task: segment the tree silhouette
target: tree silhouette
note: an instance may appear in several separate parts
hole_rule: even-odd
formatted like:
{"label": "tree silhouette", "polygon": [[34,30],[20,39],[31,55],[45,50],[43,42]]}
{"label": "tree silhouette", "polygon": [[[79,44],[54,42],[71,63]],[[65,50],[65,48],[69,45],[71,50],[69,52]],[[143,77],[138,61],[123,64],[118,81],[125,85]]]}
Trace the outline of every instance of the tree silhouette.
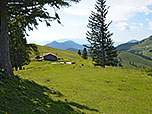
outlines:
{"label": "tree silhouette", "polygon": [[82,57],[83,59],[87,59],[88,58],[87,49],[85,47],[83,50]]}
{"label": "tree silhouette", "polygon": [[78,53],[81,57],[81,50],[79,48]]}
{"label": "tree silhouette", "polygon": [[[91,45],[86,47],[90,48],[89,49],[90,54],[95,62],[99,65],[103,67],[105,67],[106,64],[111,65],[111,62],[112,58],[114,58],[116,54],[113,54],[113,57],[112,55],[113,52],[116,52],[115,48],[113,48],[113,43],[111,39],[112,34],[113,35],[108,29],[108,28],[111,23],[106,24],[106,18],[108,11],[109,7],[106,6],[106,0],[97,0],[95,7],[96,12],[92,11],[91,14],[89,18],[88,27],[89,29],[86,34],[87,35],[87,39]],[[110,56],[110,60],[109,58]]]}

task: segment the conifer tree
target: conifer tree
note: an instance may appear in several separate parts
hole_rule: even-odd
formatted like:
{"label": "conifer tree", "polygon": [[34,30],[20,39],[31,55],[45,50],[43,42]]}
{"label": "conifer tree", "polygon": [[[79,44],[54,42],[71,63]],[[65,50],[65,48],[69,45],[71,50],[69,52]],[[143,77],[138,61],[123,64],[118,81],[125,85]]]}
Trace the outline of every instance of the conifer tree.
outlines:
{"label": "conifer tree", "polygon": [[81,57],[81,50],[79,48],[78,53]]}
{"label": "conifer tree", "polygon": [[83,50],[82,57],[83,59],[87,59],[88,58],[87,49],[85,47]]}
{"label": "conifer tree", "polygon": [[108,29],[109,25],[113,22],[111,22],[107,24],[106,22],[106,18],[108,11],[109,7],[107,7],[106,2],[106,0],[97,0],[96,4],[95,5],[95,10],[97,11],[92,11],[90,16],[89,18],[88,27],[89,29],[86,34],[87,35],[87,39],[91,45],[92,46],[86,46],[88,47],[90,51],[90,55],[92,56],[93,60],[94,61],[99,65],[103,67],[105,67],[106,63],[108,65],[110,65],[113,63],[111,62],[116,55],[116,50],[113,45],[113,43],[111,39],[112,34],[113,35]]}
{"label": "conifer tree", "polygon": [[10,55],[12,67],[14,67],[17,72],[18,68],[21,70],[22,70],[22,66],[27,65],[30,63],[30,56],[33,51],[36,52],[38,52],[37,46],[34,44],[27,44],[26,38],[25,37],[21,38],[23,37],[19,38],[12,38],[12,40],[10,40]]}

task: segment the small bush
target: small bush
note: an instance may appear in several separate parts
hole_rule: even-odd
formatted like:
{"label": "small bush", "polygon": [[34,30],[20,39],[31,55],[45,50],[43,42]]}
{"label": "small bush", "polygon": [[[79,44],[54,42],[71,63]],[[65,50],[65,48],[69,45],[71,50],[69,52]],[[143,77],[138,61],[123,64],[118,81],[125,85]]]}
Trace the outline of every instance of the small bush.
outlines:
{"label": "small bush", "polygon": [[149,76],[152,76],[152,69],[147,69],[145,70]]}

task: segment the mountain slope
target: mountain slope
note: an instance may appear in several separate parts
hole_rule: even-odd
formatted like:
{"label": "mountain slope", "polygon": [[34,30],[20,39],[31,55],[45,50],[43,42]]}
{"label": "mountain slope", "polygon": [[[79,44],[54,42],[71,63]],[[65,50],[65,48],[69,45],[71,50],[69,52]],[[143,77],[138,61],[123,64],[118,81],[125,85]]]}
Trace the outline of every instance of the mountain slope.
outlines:
{"label": "mountain slope", "polygon": [[132,54],[128,52],[121,52],[118,57],[120,62],[121,62],[122,67],[125,68],[143,68],[152,67],[152,61],[148,60],[136,55]]}
{"label": "mountain slope", "polygon": [[122,60],[123,62],[121,63],[125,65],[122,66],[125,66],[127,68],[136,68],[134,67],[139,68],[148,67],[152,67],[150,64],[152,64],[152,36],[150,36],[150,37],[143,40],[139,42],[132,43],[128,43],[122,44],[118,46],[117,45],[117,50],[119,54],[119,56]]}
{"label": "mountain slope", "polygon": [[77,53],[78,51],[78,49],[74,48],[69,48],[65,50],[67,50],[72,51]]}
{"label": "mountain slope", "polygon": [[119,53],[124,51],[128,51],[131,47],[137,44],[138,43],[124,43],[126,44],[122,44],[118,46],[117,47],[117,52]]}
{"label": "mountain slope", "polygon": [[127,51],[132,53],[138,55],[144,58],[152,60],[152,36],[150,36],[150,37],[139,42],[135,45],[134,44],[131,48],[130,46],[130,49]]}
{"label": "mountain slope", "polygon": [[56,41],[52,41],[54,42],[44,45],[46,46],[53,47],[53,48],[62,49],[66,50],[70,48],[81,49],[83,49],[83,46],[72,41],[68,41],[60,43]]}

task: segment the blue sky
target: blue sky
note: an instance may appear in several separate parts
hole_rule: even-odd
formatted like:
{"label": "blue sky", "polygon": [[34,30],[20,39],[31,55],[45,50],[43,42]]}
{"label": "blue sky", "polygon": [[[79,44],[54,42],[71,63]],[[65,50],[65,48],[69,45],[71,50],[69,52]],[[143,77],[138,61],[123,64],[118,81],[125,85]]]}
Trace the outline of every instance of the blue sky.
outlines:
{"label": "blue sky", "polygon": [[[107,16],[107,22],[111,21],[112,19],[113,23],[110,25],[109,30],[114,34],[112,37],[113,41],[123,43],[133,39],[141,40],[152,35],[152,0],[107,0],[107,5],[110,6],[109,12]],[[92,10],[94,10],[94,8],[96,1],[94,0],[81,0],[81,2],[77,4],[72,4],[72,6],[68,8],[63,8],[57,11],[59,13],[63,26],[59,24],[55,21],[51,23],[51,27],[47,27],[44,23],[40,23],[38,27],[38,29],[34,29],[34,31],[32,31],[28,32],[29,36],[27,38],[28,43],[35,43],[43,45],[43,44],[56,40],[62,41],[67,40],[73,40],[77,42],[83,44],[84,42],[85,44],[88,19]],[[50,12],[52,12],[50,8]]]}

